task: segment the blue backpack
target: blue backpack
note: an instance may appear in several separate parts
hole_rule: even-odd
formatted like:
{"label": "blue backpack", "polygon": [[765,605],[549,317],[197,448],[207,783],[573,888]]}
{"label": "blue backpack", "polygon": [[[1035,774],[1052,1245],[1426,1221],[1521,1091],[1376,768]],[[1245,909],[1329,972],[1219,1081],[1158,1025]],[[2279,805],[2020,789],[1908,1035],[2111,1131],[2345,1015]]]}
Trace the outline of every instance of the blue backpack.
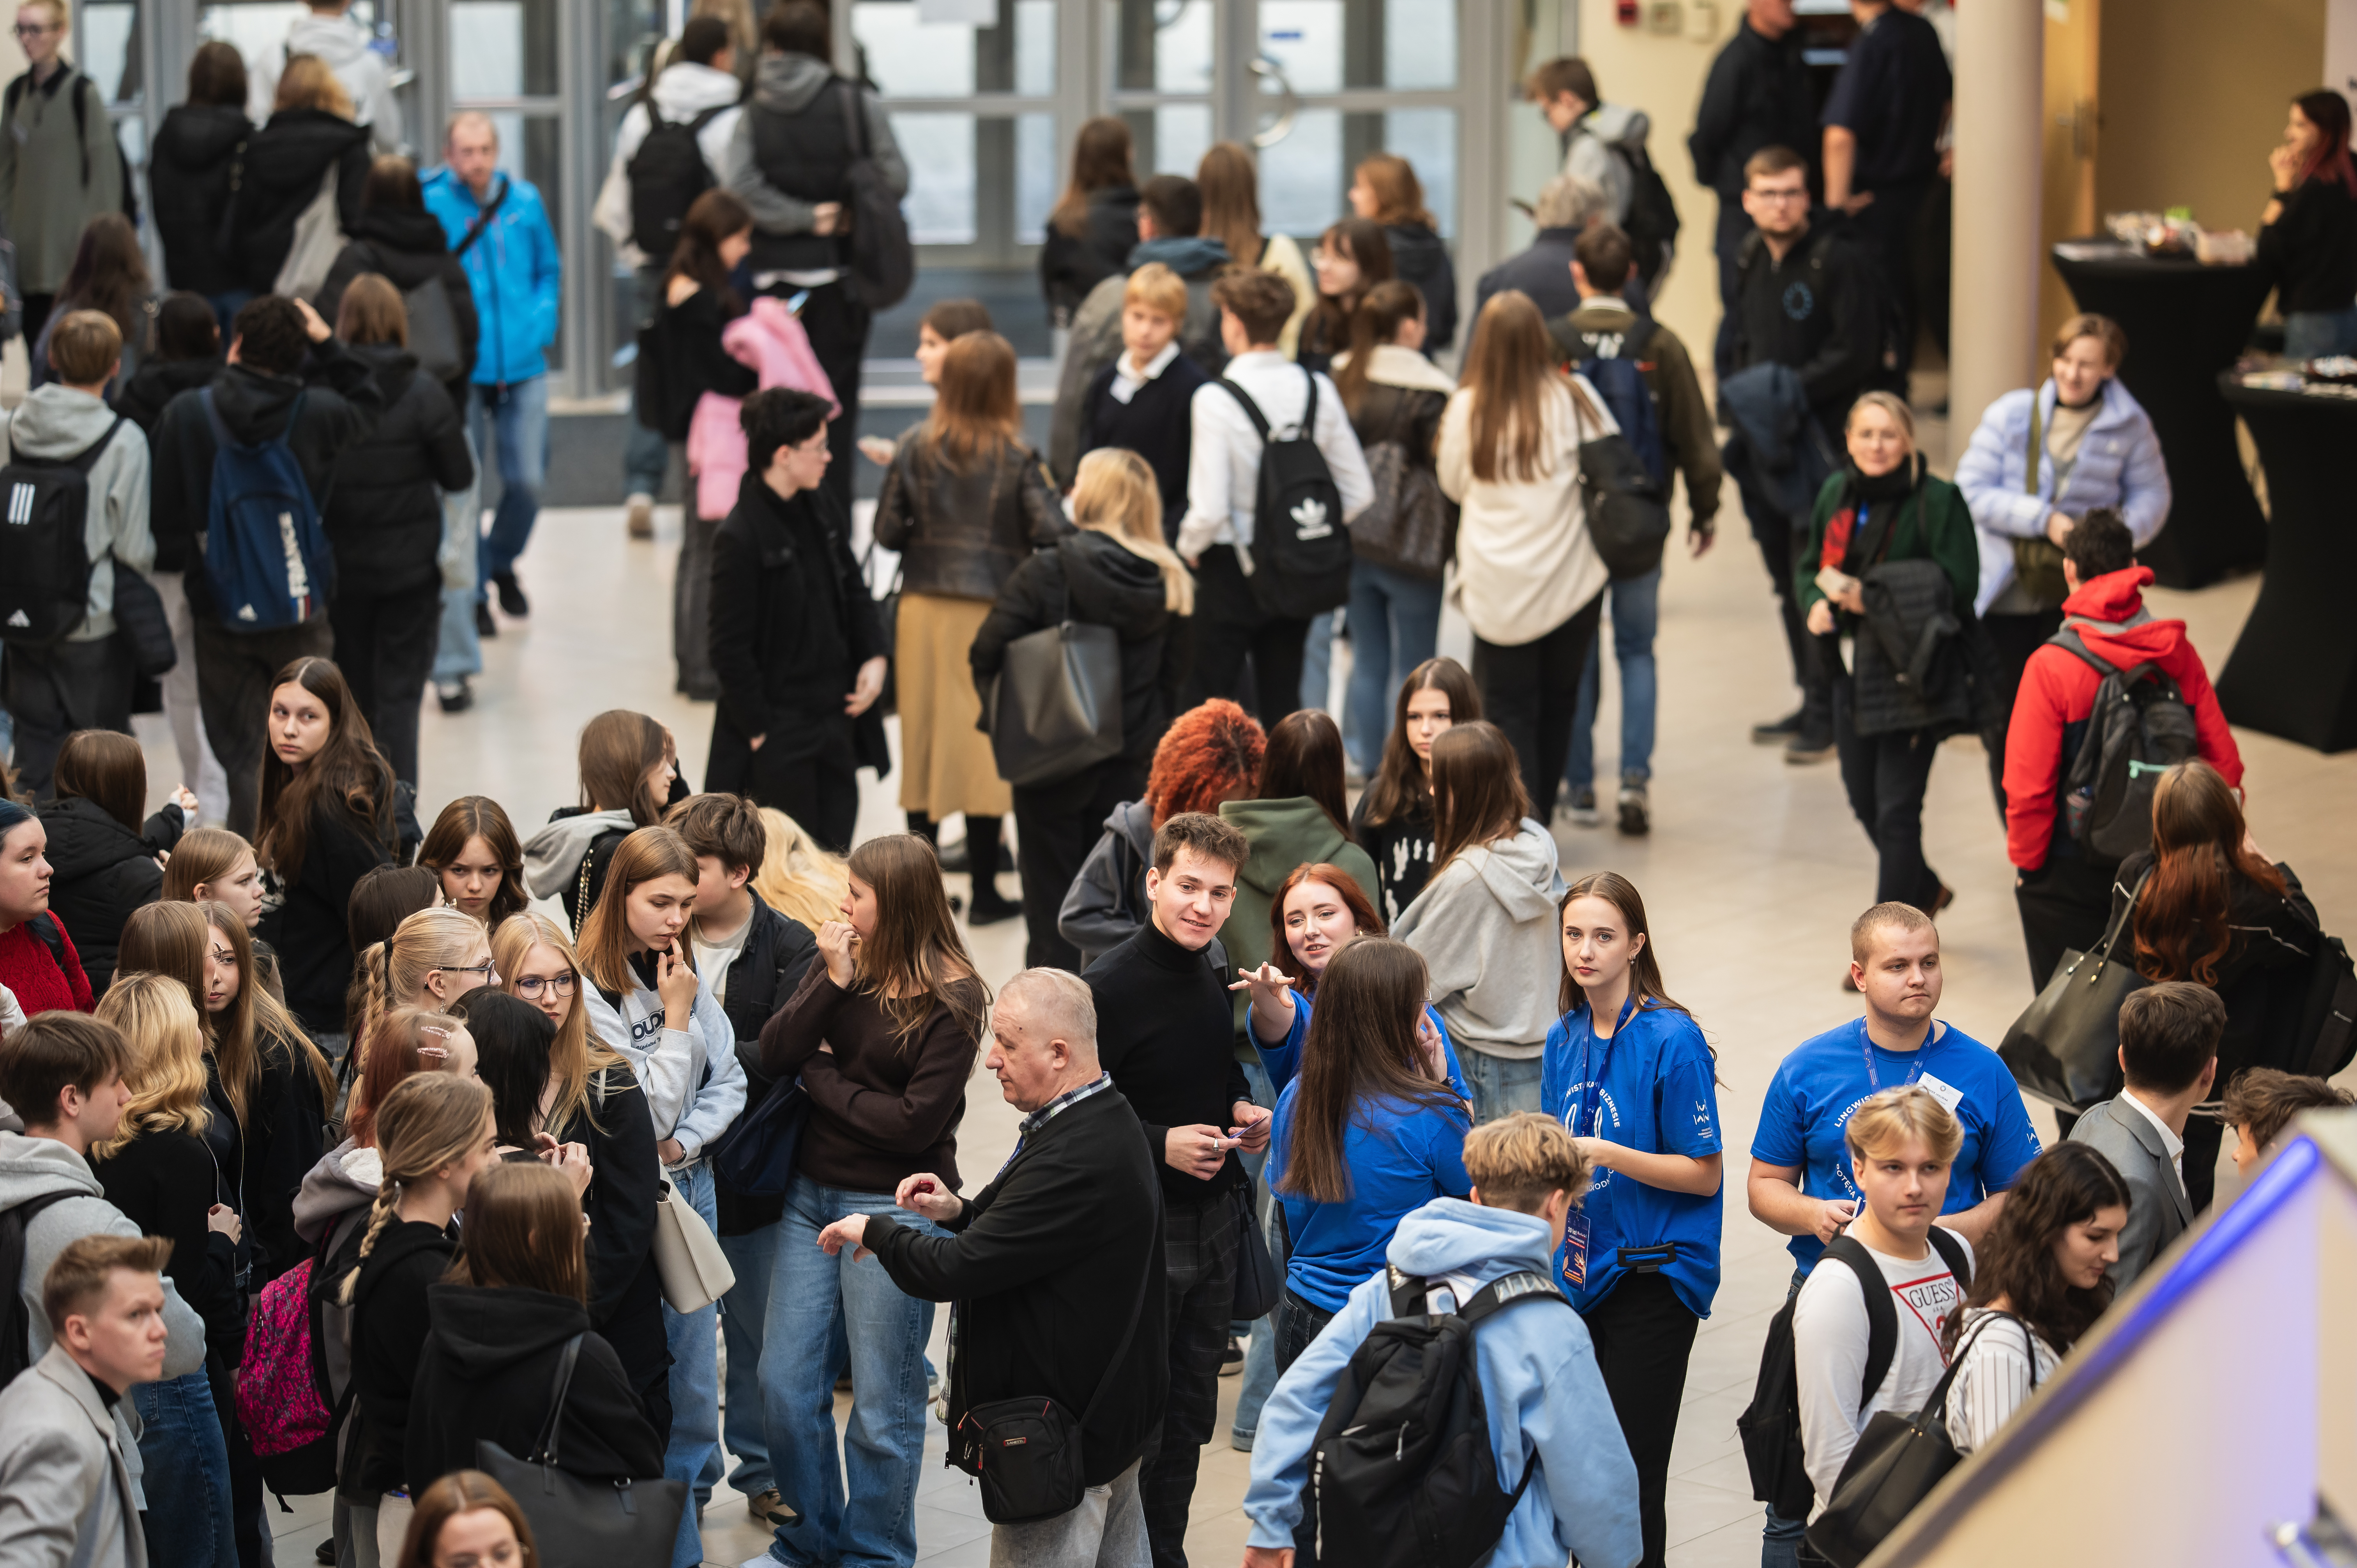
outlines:
{"label": "blue backpack", "polygon": [[334,579],[333,555],[308,486],[288,443],[308,394],[298,392],[281,435],[253,446],[235,442],[221,417],[211,387],[199,392],[216,445],[207,518],[206,570],[220,618],[232,630],[259,632],[304,624],[325,615]]}
{"label": "blue backpack", "polygon": [[[1631,333],[1618,341],[1616,353],[1579,360],[1575,368],[1597,391],[1611,413],[1622,434],[1638,454],[1652,481],[1667,496],[1668,479],[1664,449],[1652,396],[1639,363],[1644,347],[1650,343],[1654,328],[1651,321],[1641,317]],[[1609,339],[1603,344],[1583,335],[1586,346],[1611,347]]]}

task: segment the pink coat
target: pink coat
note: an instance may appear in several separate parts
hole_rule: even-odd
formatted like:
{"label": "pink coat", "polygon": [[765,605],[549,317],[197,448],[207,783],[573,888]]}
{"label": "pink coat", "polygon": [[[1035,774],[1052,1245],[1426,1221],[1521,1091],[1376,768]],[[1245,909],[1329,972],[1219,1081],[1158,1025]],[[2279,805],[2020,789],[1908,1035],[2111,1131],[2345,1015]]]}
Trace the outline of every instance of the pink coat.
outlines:
{"label": "pink coat", "polygon": [[[760,388],[791,387],[825,397],[833,407],[830,419],[843,411],[797,317],[776,297],[757,296],[749,312],[726,325],[721,338],[730,356],[759,372]],[[734,507],[749,458],[739,418],[742,400],[703,392],[693,414],[686,443],[686,461],[695,482],[696,515],[711,519],[725,518]]]}

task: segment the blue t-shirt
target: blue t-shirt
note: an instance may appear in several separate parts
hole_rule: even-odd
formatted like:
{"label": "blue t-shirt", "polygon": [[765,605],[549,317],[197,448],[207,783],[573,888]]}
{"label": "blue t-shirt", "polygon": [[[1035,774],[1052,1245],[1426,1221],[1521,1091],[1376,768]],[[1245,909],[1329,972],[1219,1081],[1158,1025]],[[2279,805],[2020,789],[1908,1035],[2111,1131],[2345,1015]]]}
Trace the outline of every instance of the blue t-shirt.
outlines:
{"label": "blue t-shirt", "polygon": [[1292,1249],[1286,1277],[1293,1291],[1329,1312],[1340,1311],[1352,1289],[1384,1267],[1387,1249],[1402,1219],[1438,1197],[1467,1197],[1471,1185],[1463,1165],[1462,1147],[1470,1124],[1468,1112],[1384,1099],[1361,1102],[1345,1121],[1343,1151],[1352,1195],[1342,1203],[1321,1203],[1281,1189],[1299,1085],[1294,1082],[1281,1091],[1275,1113],[1266,1174],[1286,1216]]}
{"label": "blue t-shirt", "polygon": [[[1610,1041],[1596,1038],[1585,1003],[1550,1027],[1543,1056],[1541,1107],[1577,1135],[1599,1137],[1641,1152],[1704,1157],[1721,1153],[1713,1060],[1699,1026],[1687,1013],[1661,1004],[1624,1010],[1624,1020]],[[1605,1300],[1635,1259],[1623,1259],[1621,1249],[1672,1248],[1661,1268],[1683,1305],[1698,1316],[1708,1317],[1719,1278],[1723,1191],[1702,1196],[1670,1191],[1598,1166],[1579,1209],[1590,1227],[1585,1281],[1575,1288],[1564,1273],[1564,1251],[1559,1245],[1555,1261],[1557,1281],[1576,1309],[1586,1314]]]}
{"label": "blue t-shirt", "polygon": [[[1272,1046],[1253,1033],[1247,1012],[1247,1030],[1271,1079],[1273,1090],[1281,1095],[1297,1071],[1313,1007],[1310,999],[1297,989],[1293,994],[1294,1007],[1292,1022],[1283,1044]],[[1448,1031],[1437,1008],[1427,1004],[1424,1014],[1438,1032],[1444,1046],[1448,1080],[1458,1097],[1470,1099]]]}
{"label": "blue t-shirt", "polygon": [[[1844,1135],[1846,1121],[1858,1103],[1877,1091],[1932,1079],[1962,1095],[1953,1109],[1964,1129],[1964,1142],[1952,1170],[1942,1214],[1966,1210],[2011,1186],[2022,1169],[2041,1152],[2040,1143],[2009,1069],[1992,1050],[1950,1026],[1935,1024],[1933,1037],[1914,1053],[1894,1053],[1870,1045],[1862,1016],[1804,1042],[1781,1062],[1767,1091],[1750,1155],[1770,1165],[1803,1168],[1802,1192],[1813,1197],[1861,1201]],[[1792,1237],[1788,1248],[1803,1272],[1813,1267],[1824,1249],[1813,1234]]]}

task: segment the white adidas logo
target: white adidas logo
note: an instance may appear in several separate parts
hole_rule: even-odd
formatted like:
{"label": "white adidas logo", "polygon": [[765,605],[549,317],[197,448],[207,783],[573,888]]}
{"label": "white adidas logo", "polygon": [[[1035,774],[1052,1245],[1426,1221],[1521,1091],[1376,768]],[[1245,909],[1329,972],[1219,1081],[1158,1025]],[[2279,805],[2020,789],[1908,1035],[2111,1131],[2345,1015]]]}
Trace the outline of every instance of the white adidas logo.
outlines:
{"label": "white adidas logo", "polygon": [[249,603],[240,607],[235,618],[242,621],[253,622],[258,620],[258,616],[253,607]]}
{"label": "white adidas logo", "polygon": [[1303,499],[1289,514],[1297,525],[1297,539],[1302,541],[1320,539],[1332,535],[1333,529],[1327,520],[1328,512],[1322,502],[1313,497]]}
{"label": "white adidas logo", "polygon": [[5,623],[9,626],[19,628],[29,628],[31,624],[30,619],[24,609],[18,608],[12,613]]}
{"label": "white adidas logo", "polygon": [[29,525],[37,493],[37,488],[31,483],[20,482],[11,488],[6,514],[8,524],[21,526]]}

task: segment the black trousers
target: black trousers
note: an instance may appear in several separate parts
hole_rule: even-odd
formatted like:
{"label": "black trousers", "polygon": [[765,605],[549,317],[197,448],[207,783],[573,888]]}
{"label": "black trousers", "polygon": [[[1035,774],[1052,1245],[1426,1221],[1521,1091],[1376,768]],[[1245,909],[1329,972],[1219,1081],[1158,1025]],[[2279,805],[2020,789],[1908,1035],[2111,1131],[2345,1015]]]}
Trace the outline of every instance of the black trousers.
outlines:
{"label": "black trousers", "polygon": [[2025,615],[1990,614],[1980,619],[1996,671],[1997,685],[1986,710],[1982,739],[1988,759],[1992,790],[2001,816],[2006,806],[2003,778],[2009,718],[2029,660],[2040,646],[2060,629],[2064,617],[2059,607]]}
{"label": "black trousers", "polygon": [[1080,971],[1080,952],[1057,929],[1060,907],[1083,862],[1102,835],[1103,822],[1118,804],[1143,797],[1146,767],[1125,757],[1100,763],[1073,779],[1049,785],[1016,787],[1013,791],[1023,908],[1027,931],[1026,965]]}
{"label": "black trousers", "polygon": [[[1259,607],[1232,546],[1216,544],[1204,552],[1197,570],[1198,587],[1195,682],[1202,698],[1225,697],[1238,702],[1267,728],[1297,708],[1308,620],[1272,617]],[[1250,655],[1254,669],[1253,691],[1246,691],[1242,678],[1244,657]]]}
{"label": "black trousers", "polygon": [[673,637],[677,692],[699,701],[717,698],[717,681],[711,668],[709,615],[713,538],[724,518],[703,518],[694,503],[694,486],[689,482],[683,511],[683,537],[674,575]]}
{"label": "black trousers", "polygon": [[1814,740],[1827,735],[1831,723],[1832,672],[1822,656],[1815,638],[1806,631],[1805,619],[1799,607],[1793,570],[1797,551],[1805,546],[1787,517],[1739,474],[1738,488],[1748,520],[1776,596],[1796,684],[1802,692],[1803,732]]}
{"label": "black trousers", "polygon": [[377,745],[398,779],[418,783],[419,709],[436,653],[441,611],[441,590],[438,577],[415,589],[382,597],[340,594],[330,602],[329,618],[338,660],[361,713],[368,719]]}
{"label": "black trousers", "polygon": [[0,696],[16,723],[14,752],[19,785],[29,797],[44,796],[50,789],[56,758],[66,739],[78,729],[103,729],[130,734],[135,669],[124,638],[112,636],[90,641],[64,641],[39,649],[9,643],[0,654],[0,670],[5,670]]}
{"label": "black trousers", "polygon": [[[1930,731],[1919,730],[1860,736],[1855,727],[1849,676],[1837,678],[1834,689],[1835,736],[1842,778],[1852,809],[1877,849],[1878,859],[1876,902],[1902,901],[1928,913],[1935,904],[1943,882],[1925,862],[1921,841],[1921,807],[1939,743]],[[1838,658],[1828,649],[1826,658]]]}
{"label": "black trousers", "polygon": [[[844,413],[828,424],[831,461],[822,487],[833,493],[846,517],[850,515],[853,497],[854,462],[861,371],[874,313],[856,297],[856,286],[841,280],[811,290],[799,316],[814,354]],[[783,299],[802,291],[793,285],[779,284],[766,291]]]}
{"label": "black trousers", "polygon": [[301,626],[253,633],[234,632],[211,615],[199,611],[194,618],[199,705],[209,740],[226,774],[230,795],[229,829],[251,839],[255,835],[262,757],[265,748],[270,693],[279,671],[300,657],[333,657],[335,639],[331,618],[325,616]]}
{"label": "black trousers", "polygon": [[2114,869],[2093,865],[2083,857],[2050,854],[2044,865],[2033,871],[2018,874],[2016,897],[2034,990],[2042,990],[2050,980],[2067,948],[2087,952],[2103,937],[2110,914]]}
{"label": "black trousers", "polygon": [[1275,1316],[1275,1357],[1279,1376],[1286,1371],[1336,1315],[1298,1295],[1289,1285],[1283,1293]]}
{"label": "black trousers", "polygon": [[1472,674],[1482,694],[1483,714],[1514,747],[1535,819],[1548,821],[1566,765],[1582,673],[1595,640],[1604,595],[1600,591],[1567,620],[1533,642],[1505,648],[1475,638]]}
{"label": "black trousers", "polygon": [[1239,1241],[1233,1203],[1222,1192],[1201,1203],[1171,1203],[1165,1215],[1170,1382],[1163,1421],[1146,1451],[1138,1482],[1155,1568],[1186,1568],[1185,1535],[1202,1445],[1211,1438],[1216,1422],[1219,1369],[1225,1352],[1232,1316]]}
{"label": "black trousers", "polygon": [[1877,267],[1900,316],[1897,373],[1903,377],[1910,368],[1920,315],[1916,273],[1919,219],[1933,179],[1877,187],[1873,201],[1852,217],[1853,228],[1867,243],[1869,263]]}
{"label": "black trousers", "polygon": [[1665,1547],[1665,1490],[1687,1366],[1700,1320],[1680,1301],[1667,1277],[1656,1272],[1626,1274],[1606,1298],[1583,1316],[1594,1346],[1597,1363],[1636,1466],[1644,1568],[1663,1568]]}
{"label": "black trousers", "polygon": [[805,747],[802,756],[788,757],[786,746],[771,749],[779,736],[767,736],[763,748],[757,752],[724,714],[716,714],[705,787],[710,791],[740,794],[785,812],[811,833],[822,846],[836,854],[847,854],[857,817],[858,789],[850,719],[832,715],[819,723],[828,730],[814,749]]}
{"label": "black trousers", "polygon": [[1742,208],[1739,192],[1732,195],[1720,191],[1717,196],[1717,215],[1715,242],[1722,313],[1714,349],[1714,363],[1717,378],[1721,381],[1735,372],[1734,344],[1738,308],[1737,296],[1739,284],[1738,256],[1742,242],[1756,226]]}

